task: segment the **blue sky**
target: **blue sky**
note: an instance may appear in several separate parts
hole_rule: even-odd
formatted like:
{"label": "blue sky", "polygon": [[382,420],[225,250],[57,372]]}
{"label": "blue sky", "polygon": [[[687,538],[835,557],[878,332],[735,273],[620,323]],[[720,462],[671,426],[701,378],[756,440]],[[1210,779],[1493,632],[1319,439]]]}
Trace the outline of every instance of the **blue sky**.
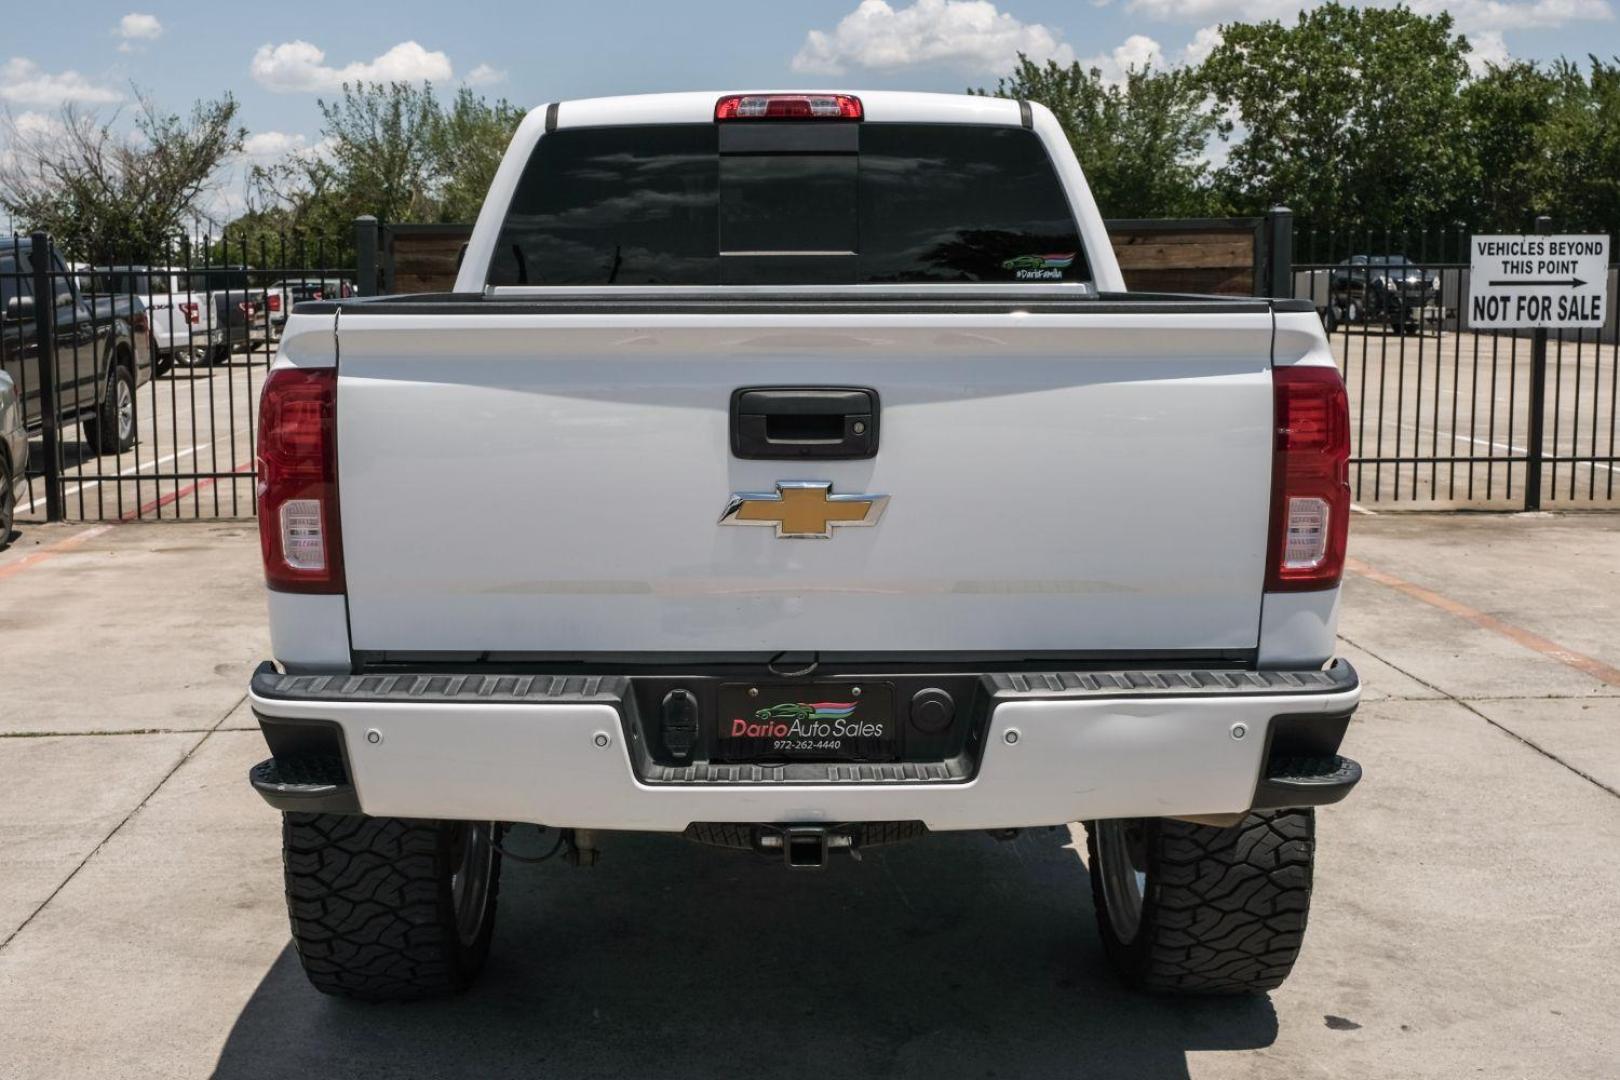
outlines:
{"label": "blue sky", "polygon": [[[263,160],[316,142],[320,122],[315,102],[345,77],[429,79],[446,88],[468,82],[484,93],[531,105],[560,97],[681,89],[795,86],[898,88],[951,91],[992,82],[1016,52],[1093,62],[1112,73],[1132,62],[1178,63],[1207,51],[1221,22],[1272,16],[1290,19],[1302,5],[1259,0],[799,0],[793,3],[672,2],[551,3],[534,0],[448,4],[441,0],[393,0],[385,5],[281,0],[272,5],[81,0],[70,7],[12,2],[0,24],[0,105],[24,123],[42,123],[66,101],[109,111],[130,100],[132,82],[168,108],[181,109],[198,97],[231,92],[241,101],[251,154]],[[1610,0],[1476,0],[1455,5],[1416,0],[1418,11],[1449,10],[1483,56],[1545,59],[1620,54],[1620,24]]]}

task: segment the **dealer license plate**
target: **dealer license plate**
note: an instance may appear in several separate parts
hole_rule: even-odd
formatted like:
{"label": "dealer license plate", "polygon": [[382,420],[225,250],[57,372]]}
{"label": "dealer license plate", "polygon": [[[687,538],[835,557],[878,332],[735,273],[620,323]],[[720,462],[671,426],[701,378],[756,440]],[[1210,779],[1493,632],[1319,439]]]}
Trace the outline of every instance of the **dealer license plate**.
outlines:
{"label": "dealer license plate", "polygon": [[898,757],[898,729],[891,683],[828,682],[786,685],[737,683],[720,687],[716,734],[717,757],[724,760],[846,760],[889,761]]}

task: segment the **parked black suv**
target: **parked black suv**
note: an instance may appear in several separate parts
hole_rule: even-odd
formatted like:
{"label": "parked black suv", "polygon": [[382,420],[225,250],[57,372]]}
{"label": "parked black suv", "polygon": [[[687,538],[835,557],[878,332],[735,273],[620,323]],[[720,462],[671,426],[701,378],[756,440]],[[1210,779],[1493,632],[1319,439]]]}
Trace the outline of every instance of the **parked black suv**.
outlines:
{"label": "parked black suv", "polygon": [[[86,441],[100,454],[130,450],[136,439],[136,388],[151,379],[153,358],[146,312],[138,299],[115,296],[86,296],[55,250],[49,252],[54,323],[54,367],[58,416],[65,422],[81,421]],[[38,430],[42,420],[41,367],[32,273],[34,252],[29,237],[0,243],[0,365],[17,385],[25,424],[30,431]]]}
{"label": "parked black suv", "polygon": [[1329,301],[1323,317],[1330,333],[1339,322],[1372,324],[1383,323],[1396,333],[1417,332],[1426,320],[1438,318],[1440,280],[1437,272],[1425,269],[1401,254],[1355,255],[1334,267],[1329,274]]}

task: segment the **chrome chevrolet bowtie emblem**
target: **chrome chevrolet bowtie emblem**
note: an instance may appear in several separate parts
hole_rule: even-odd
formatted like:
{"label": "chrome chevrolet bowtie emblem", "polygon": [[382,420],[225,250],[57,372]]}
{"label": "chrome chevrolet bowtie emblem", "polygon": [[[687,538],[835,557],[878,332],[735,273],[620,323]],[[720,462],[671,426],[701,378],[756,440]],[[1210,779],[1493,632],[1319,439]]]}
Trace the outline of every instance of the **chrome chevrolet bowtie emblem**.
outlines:
{"label": "chrome chevrolet bowtie emblem", "polygon": [[871,526],[877,523],[886,508],[888,495],[831,494],[831,484],[827,482],[778,481],[775,493],[739,493],[733,495],[720,519],[721,525],[746,525],[775,526],[777,538],[831,538],[833,526]]}

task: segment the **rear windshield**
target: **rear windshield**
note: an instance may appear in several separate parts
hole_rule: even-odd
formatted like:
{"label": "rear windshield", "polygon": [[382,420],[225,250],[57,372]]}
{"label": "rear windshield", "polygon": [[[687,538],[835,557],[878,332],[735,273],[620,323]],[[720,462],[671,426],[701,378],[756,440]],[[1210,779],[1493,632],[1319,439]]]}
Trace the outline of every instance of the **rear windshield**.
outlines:
{"label": "rear windshield", "polygon": [[563,130],[542,137],[521,177],[500,234],[488,279],[491,285],[654,285],[1026,282],[1087,281],[1090,275],[1064,191],[1039,137],[1027,129],[972,125],[839,123],[824,122],[634,126]]}
{"label": "rear windshield", "polygon": [[248,288],[248,276],[246,270],[242,269],[221,267],[209,269],[192,271],[188,278],[188,289],[193,292],[204,292],[243,289]]}
{"label": "rear windshield", "polygon": [[111,294],[166,294],[168,290],[168,276],[142,273],[118,272],[104,272],[97,272],[88,278],[89,288],[93,291]]}

